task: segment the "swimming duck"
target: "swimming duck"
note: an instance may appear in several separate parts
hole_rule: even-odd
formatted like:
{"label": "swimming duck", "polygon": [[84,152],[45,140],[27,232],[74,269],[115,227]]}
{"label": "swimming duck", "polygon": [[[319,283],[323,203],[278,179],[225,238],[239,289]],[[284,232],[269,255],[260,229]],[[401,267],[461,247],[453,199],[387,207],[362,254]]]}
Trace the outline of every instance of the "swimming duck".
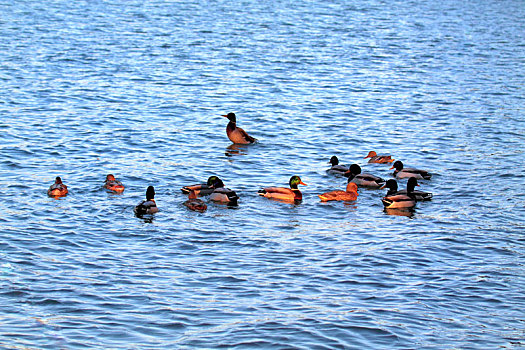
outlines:
{"label": "swimming duck", "polygon": [[330,169],[327,170],[328,173],[339,175],[344,175],[349,169],[347,166],[339,164],[339,160],[337,156],[332,156],[329,162],[328,163],[332,165]]}
{"label": "swimming duck", "polygon": [[381,189],[386,188],[390,188],[386,195],[389,196],[396,194],[401,194],[405,195],[410,191],[414,196],[417,201],[426,201],[431,200],[433,196],[432,193],[416,190],[414,190],[415,186],[419,186],[416,177],[410,177],[407,183],[407,190],[398,190],[398,185],[395,179],[389,179],[386,183]]}
{"label": "swimming duck", "polygon": [[210,176],[208,179],[206,184],[198,184],[185,186],[181,188],[181,191],[186,194],[188,194],[192,191],[194,191],[197,197],[201,196],[205,196],[209,195],[213,192],[215,188],[213,187],[214,183],[217,180],[221,180],[216,176]]}
{"label": "swimming duck", "polygon": [[318,196],[322,202],[331,201],[352,201],[357,199],[358,193],[357,194],[358,186],[354,183],[350,181],[347,184],[346,191],[338,190],[324,193]]}
{"label": "swimming duck", "polygon": [[216,178],[213,183],[214,190],[210,195],[210,200],[220,203],[224,204],[233,205],[237,205],[238,200],[239,198],[236,193],[232,190],[224,187],[224,184],[220,178]]}
{"label": "swimming duck", "polygon": [[257,140],[249,135],[243,129],[236,126],[236,114],[231,112],[226,115],[222,115],[230,120],[227,126],[226,131],[228,137],[233,143],[240,144],[249,144],[253,143]]}
{"label": "swimming duck", "polygon": [[51,185],[47,192],[48,196],[53,197],[62,197],[67,195],[68,194],[68,190],[66,185],[62,183],[61,177],[56,177],[55,182],[53,185]]}
{"label": "swimming duck", "polygon": [[[383,205],[387,209],[410,209],[415,206],[417,201],[415,196],[413,192],[415,185],[413,181],[407,184],[407,189],[406,194],[400,194],[396,192],[392,193],[390,189],[386,196],[382,198]],[[417,184],[417,180],[415,183]]]}
{"label": "swimming duck", "polygon": [[196,192],[192,189],[189,193],[188,200],[186,200],[183,204],[191,210],[195,211],[202,212],[206,211],[207,207],[207,206],[202,200],[197,198]]}
{"label": "swimming duck", "polygon": [[154,198],[155,196],[155,191],[153,186],[149,186],[147,189],[146,194],[146,200],[139,203],[134,209],[135,214],[137,215],[152,214],[158,212],[158,209]]}
{"label": "swimming duck", "polygon": [[267,187],[258,191],[258,194],[267,198],[276,199],[284,201],[299,203],[302,199],[302,194],[298,188],[298,184],[306,186],[306,184],[302,182],[300,176],[292,176],[289,181],[290,188],[280,187]]}
{"label": "swimming duck", "polygon": [[378,188],[385,184],[385,180],[377,176],[371,174],[365,173],[361,174],[361,167],[357,164],[352,164],[349,169],[349,171],[345,173],[345,176],[349,177],[349,181],[356,183],[360,187]]}
{"label": "swimming duck", "polygon": [[433,176],[429,173],[427,171],[413,168],[404,168],[404,164],[400,161],[396,161],[390,169],[396,169],[393,174],[394,177],[401,178],[405,178],[414,177],[417,179],[423,179],[428,180]]}
{"label": "swimming duck", "polygon": [[374,151],[370,151],[366,157],[363,159],[370,158],[368,162],[369,163],[390,163],[394,161],[390,155],[376,155],[378,154]]}
{"label": "swimming duck", "polygon": [[120,193],[124,191],[125,187],[123,186],[121,182],[115,179],[114,175],[110,174],[108,174],[105,181],[104,188],[110,191],[116,192]]}

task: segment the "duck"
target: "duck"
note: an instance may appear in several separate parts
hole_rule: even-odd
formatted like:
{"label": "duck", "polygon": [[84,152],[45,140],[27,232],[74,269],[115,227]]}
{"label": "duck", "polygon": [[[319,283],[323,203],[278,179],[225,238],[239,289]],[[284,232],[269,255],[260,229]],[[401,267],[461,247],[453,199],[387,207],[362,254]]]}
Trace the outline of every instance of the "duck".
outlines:
{"label": "duck", "polygon": [[370,151],[366,157],[363,158],[365,159],[370,158],[368,161],[368,163],[379,163],[383,164],[386,163],[390,163],[394,161],[390,155],[376,155],[378,154],[374,151]]}
{"label": "duck", "polygon": [[48,196],[53,197],[62,197],[67,195],[68,193],[67,185],[63,184],[61,177],[56,176],[54,184],[53,183],[49,188],[47,192]]}
{"label": "duck", "polygon": [[390,169],[396,169],[393,174],[394,177],[399,178],[407,178],[414,177],[417,179],[421,179],[430,180],[432,175],[428,172],[427,171],[413,168],[404,168],[403,162],[399,161],[395,161],[393,165]]}
{"label": "duck", "polygon": [[386,195],[388,196],[396,194],[401,194],[405,195],[410,191],[414,196],[417,201],[428,201],[432,199],[433,193],[416,190],[414,190],[415,186],[420,186],[417,181],[416,177],[410,177],[407,183],[407,190],[398,190],[398,185],[395,179],[389,179],[386,183],[381,189],[386,188],[390,188]]}
{"label": "duck", "polygon": [[379,188],[385,184],[385,180],[377,176],[371,174],[365,173],[361,173],[361,167],[357,164],[352,164],[349,169],[345,174],[351,182],[356,183],[360,187]]}
{"label": "duck", "polygon": [[207,207],[207,206],[202,200],[197,198],[197,193],[193,190],[192,189],[189,193],[188,198],[183,204],[191,210],[195,211],[202,212],[206,211]]}
{"label": "duck", "polygon": [[116,192],[119,193],[123,192],[125,188],[121,182],[115,179],[114,175],[112,174],[108,174],[105,181],[104,188],[110,191]]}
{"label": "duck", "polygon": [[353,201],[357,199],[358,193],[357,194],[358,186],[354,183],[350,181],[347,184],[346,191],[337,190],[329,192],[324,193],[318,196],[322,202],[331,201]]}
{"label": "duck", "polygon": [[255,143],[256,139],[248,135],[248,133],[243,129],[236,126],[236,114],[231,112],[227,114],[221,116],[228,118],[229,122],[226,128],[226,133],[230,141],[236,144],[250,144]]}
{"label": "duck", "polygon": [[350,169],[346,166],[341,164],[339,164],[339,160],[337,156],[336,157],[335,155],[331,157],[329,162],[328,163],[332,165],[330,169],[327,170],[327,172],[332,174],[339,175],[343,175]]}
{"label": "duck", "polygon": [[134,209],[135,214],[139,216],[141,215],[148,214],[152,214],[158,212],[158,209],[154,198],[155,196],[155,190],[153,186],[148,186],[147,190],[146,191],[146,200],[139,203]]}
{"label": "duck", "polygon": [[237,205],[239,198],[235,191],[225,187],[223,181],[217,177],[213,183],[214,190],[210,195],[210,200],[219,203],[230,205]]}
{"label": "duck", "polygon": [[397,192],[391,192],[392,190],[388,191],[385,197],[382,198],[383,206],[384,204],[385,209],[411,209],[415,206],[417,201],[415,196],[413,192],[414,188],[414,184],[412,181],[409,185],[407,182],[407,190],[405,194],[401,194]]}
{"label": "duck", "polygon": [[197,197],[201,196],[205,196],[209,195],[213,192],[215,188],[213,186],[216,180],[221,180],[216,176],[210,176],[205,184],[199,184],[184,186],[181,189],[182,193],[187,194],[188,194],[192,191],[194,191]]}
{"label": "duck", "polygon": [[290,178],[289,183],[290,188],[280,187],[267,187],[262,189],[258,191],[258,194],[267,198],[276,199],[284,201],[298,203],[302,201],[302,192],[298,189],[298,185],[308,186],[300,180],[302,179],[298,176],[295,175]]}

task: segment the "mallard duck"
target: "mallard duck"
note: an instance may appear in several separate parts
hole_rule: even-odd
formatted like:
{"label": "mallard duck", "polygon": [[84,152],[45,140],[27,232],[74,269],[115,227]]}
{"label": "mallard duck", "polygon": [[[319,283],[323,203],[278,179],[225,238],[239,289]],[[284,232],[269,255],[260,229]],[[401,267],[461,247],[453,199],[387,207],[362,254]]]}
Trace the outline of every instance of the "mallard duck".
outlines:
{"label": "mallard duck", "polygon": [[149,186],[147,189],[146,194],[146,200],[139,203],[134,209],[136,215],[152,214],[158,212],[158,209],[154,198],[155,196],[155,191],[153,186]]}
{"label": "mallard duck", "polygon": [[110,174],[108,174],[105,181],[104,188],[110,191],[116,192],[120,193],[124,191],[125,188],[121,182],[115,179],[114,175]]}
{"label": "mallard duck", "polygon": [[68,190],[66,185],[62,183],[61,177],[56,177],[54,184],[52,184],[49,188],[47,192],[48,196],[53,197],[62,197],[67,195],[68,194]]}
{"label": "mallard duck", "polygon": [[322,202],[331,201],[353,201],[357,199],[358,193],[357,194],[358,186],[354,183],[349,181],[347,184],[346,191],[337,190],[329,192],[324,193],[318,196]]}
{"label": "mallard duck", "polygon": [[209,195],[213,192],[215,188],[213,186],[214,182],[219,179],[217,176],[210,176],[208,179],[206,184],[198,184],[185,186],[181,188],[182,193],[188,194],[192,191],[194,191],[197,197],[201,196],[205,196]]}
{"label": "mallard duck", "polygon": [[369,163],[390,163],[394,161],[390,155],[376,155],[378,154],[374,151],[370,151],[366,157],[363,159],[370,158],[368,162]]}
{"label": "mallard duck", "polygon": [[328,173],[339,175],[344,175],[349,169],[347,166],[339,164],[339,160],[337,156],[332,156],[329,162],[328,163],[332,165],[330,169],[327,170]]}
{"label": "mallard duck", "polygon": [[394,177],[401,178],[407,178],[414,177],[417,179],[423,179],[428,180],[433,176],[429,173],[427,171],[413,168],[404,168],[404,164],[400,161],[396,161],[390,169],[396,169],[393,174]]}
{"label": "mallard duck", "polygon": [[[392,188],[387,192],[386,196],[381,199],[386,209],[409,209],[415,206],[417,201],[414,192],[413,194],[414,188],[417,185],[417,180],[414,178],[410,178],[416,180],[416,181],[409,181],[407,184],[407,190],[405,194],[401,194],[397,192],[392,192]],[[393,187],[393,183],[391,181],[389,185]],[[397,188],[397,182],[396,184],[396,190]]]}
{"label": "mallard duck", "polygon": [[231,112],[226,115],[222,116],[228,118],[229,122],[227,126],[226,131],[228,137],[233,143],[240,144],[249,144],[253,143],[257,140],[249,135],[246,131],[236,126],[236,114]]}
{"label": "mallard duck", "polygon": [[301,178],[298,176],[292,176],[289,181],[290,188],[280,187],[267,187],[262,189],[258,191],[258,194],[267,198],[276,199],[284,201],[299,203],[302,199],[302,193],[298,188],[298,184],[306,186],[306,184],[302,182]]}
{"label": "mallard duck", "polygon": [[207,207],[207,206],[202,200],[197,198],[196,192],[192,189],[189,193],[188,198],[183,204],[191,210],[195,211],[202,212],[206,211]]}
{"label": "mallard duck", "polygon": [[233,205],[237,205],[239,197],[237,195],[233,190],[224,187],[224,184],[221,179],[217,178],[213,183],[214,190],[210,195],[210,200],[220,203],[224,204]]}
{"label": "mallard duck", "polygon": [[426,201],[431,200],[433,196],[432,193],[416,190],[414,190],[415,186],[419,186],[416,178],[410,177],[407,183],[407,190],[398,190],[398,185],[395,179],[389,179],[386,183],[381,189],[386,188],[390,188],[386,195],[389,196],[396,194],[401,194],[406,195],[410,191],[414,196],[417,201]]}
{"label": "mallard duck", "polygon": [[371,174],[365,173],[361,173],[361,167],[357,164],[352,164],[349,169],[345,174],[351,182],[356,183],[359,187],[380,188],[385,182],[385,180],[377,176]]}

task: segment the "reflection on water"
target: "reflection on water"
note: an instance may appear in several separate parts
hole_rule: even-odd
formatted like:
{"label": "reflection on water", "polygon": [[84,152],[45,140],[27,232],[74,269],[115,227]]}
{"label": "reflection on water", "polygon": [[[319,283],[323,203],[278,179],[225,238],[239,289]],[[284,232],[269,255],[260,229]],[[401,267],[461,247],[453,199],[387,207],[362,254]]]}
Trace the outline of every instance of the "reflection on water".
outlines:
{"label": "reflection on water", "polygon": [[398,208],[385,208],[384,211],[387,215],[404,216],[408,217],[413,218],[415,213],[415,209],[413,208],[400,209]]}
{"label": "reflection on water", "polygon": [[247,155],[248,153],[248,148],[252,145],[238,144],[231,144],[226,148],[225,155],[228,157],[230,157],[238,155]]}

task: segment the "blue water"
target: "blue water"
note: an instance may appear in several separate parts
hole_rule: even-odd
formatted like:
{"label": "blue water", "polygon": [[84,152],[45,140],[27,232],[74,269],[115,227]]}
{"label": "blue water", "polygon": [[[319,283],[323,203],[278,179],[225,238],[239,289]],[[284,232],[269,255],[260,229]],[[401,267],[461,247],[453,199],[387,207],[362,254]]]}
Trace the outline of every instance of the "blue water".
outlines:
{"label": "blue water", "polygon": [[[0,348],[63,349],[272,348],[323,349],[517,349],[525,346],[524,208],[525,4],[522,0],[484,1],[237,1],[17,1],[0,3],[0,233]],[[363,158],[370,150],[390,154],[407,165],[426,169],[435,174],[430,181],[421,181],[421,189],[434,193],[432,202],[418,203],[414,213],[384,213],[381,201],[384,190],[364,190],[355,203],[320,203],[316,194],[345,187],[345,179],[327,174],[329,157],[336,154],[344,164],[359,163],[364,170],[390,179],[389,165],[367,164]],[[237,208],[210,203],[205,214],[188,211],[179,187],[203,181],[216,174],[241,197]],[[296,206],[256,196],[262,186],[286,186],[291,175],[302,176],[304,201]],[[260,141],[256,145],[232,147],[225,133],[227,112],[236,112],[239,125]],[[156,187],[159,212],[151,218],[136,218],[132,212],[150,184]],[[67,197],[57,200],[47,197],[46,190],[59,175],[71,190]],[[107,194],[101,187],[107,173],[112,173],[126,185],[123,195]]]}

